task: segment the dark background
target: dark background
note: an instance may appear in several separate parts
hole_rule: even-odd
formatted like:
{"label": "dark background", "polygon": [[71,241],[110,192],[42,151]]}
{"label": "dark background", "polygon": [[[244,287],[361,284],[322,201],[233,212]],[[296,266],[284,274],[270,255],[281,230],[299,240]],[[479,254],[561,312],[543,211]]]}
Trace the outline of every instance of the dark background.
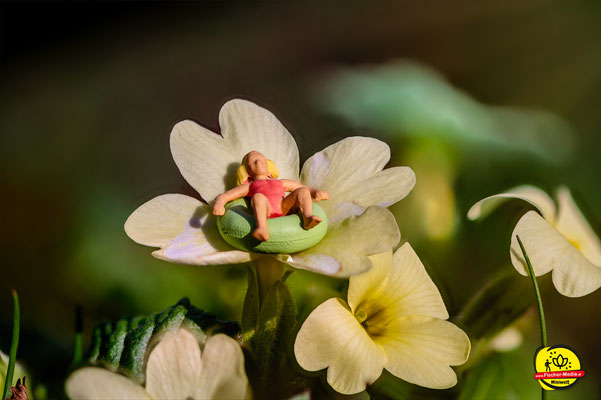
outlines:
{"label": "dark background", "polygon": [[[172,265],[151,258],[149,249],[135,244],[122,232],[125,219],[139,205],[157,195],[174,192],[196,195],[178,173],[167,146],[173,124],[188,117],[218,131],[217,116],[222,103],[237,96],[250,99],[274,112],[297,140],[302,160],[343,137],[358,134],[383,138],[392,146],[392,165],[408,165],[420,171],[411,161],[428,159],[424,144],[391,129],[354,124],[322,107],[314,94],[329,90],[328,79],[342,69],[371,69],[398,60],[415,60],[440,72],[454,86],[484,104],[554,112],[570,125],[574,150],[570,157],[553,161],[534,158],[527,151],[465,150],[451,139],[439,147],[454,171],[448,175],[435,159],[434,175],[446,178],[455,202],[449,208],[454,226],[444,238],[432,238],[406,221],[420,213],[417,194],[393,207],[404,240],[410,240],[443,293],[452,318],[495,271],[511,268],[508,255],[509,234],[526,206],[511,203],[480,224],[468,223],[464,216],[471,203],[519,183],[534,183],[550,191],[560,184],[568,184],[596,233],[601,232],[601,116],[601,6],[597,1],[543,1],[465,2],[309,2],[304,4],[221,2],[191,3],[81,2],[0,2],[1,85],[0,90],[0,205],[2,265],[0,283],[0,348],[7,353],[11,329],[10,288],[17,288],[22,301],[22,333],[18,359],[29,369],[34,381],[45,384],[52,396],[58,394],[69,363],[75,304],[83,305],[87,335],[95,323],[128,315],[158,311],[186,295],[196,304],[229,319],[238,319],[246,284],[245,269],[239,266],[201,268]],[[597,358],[601,351],[598,339],[600,291],[576,300],[558,295],[547,278],[541,278],[551,343],[567,343],[579,353],[588,376],[573,389],[554,396],[599,395]],[[340,291],[345,283],[298,272],[290,282],[300,311],[316,306],[308,293],[312,284]],[[521,329],[527,340],[518,350],[529,361],[537,345],[536,319]],[[421,168],[428,174],[428,161]]]}

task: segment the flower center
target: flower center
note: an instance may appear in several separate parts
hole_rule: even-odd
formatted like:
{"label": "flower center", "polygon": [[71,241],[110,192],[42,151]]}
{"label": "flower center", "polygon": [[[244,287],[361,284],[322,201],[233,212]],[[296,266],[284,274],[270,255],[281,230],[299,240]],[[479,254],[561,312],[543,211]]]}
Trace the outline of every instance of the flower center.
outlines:
{"label": "flower center", "polygon": [[367,314],[362,308],[355,313],[355,317],[361,325],[367,318]]}

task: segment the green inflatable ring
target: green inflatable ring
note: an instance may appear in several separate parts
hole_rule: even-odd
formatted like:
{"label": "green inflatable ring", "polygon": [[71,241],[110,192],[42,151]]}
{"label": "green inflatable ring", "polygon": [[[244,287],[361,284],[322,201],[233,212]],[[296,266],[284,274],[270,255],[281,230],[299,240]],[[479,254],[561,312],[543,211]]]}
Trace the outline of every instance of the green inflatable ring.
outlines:
{"label": "green inflatable ring", "polygon": [[237,199],[225,205],[226,211],[224,215],[217,218],[217,224],[220,234],[227,243],[240,250],[267,253],[295,253],[309,248],[320,242],[327,233],[327,216],[321,207],[313,202],[313,214],[321,218],[322,222],[313,228],[308,230],[303,229],[301,216],[297,214],[268,219],[269,240],[262,242],[257,240],[250,235],[255,228],[255,220],[254,215],[244,199]]}

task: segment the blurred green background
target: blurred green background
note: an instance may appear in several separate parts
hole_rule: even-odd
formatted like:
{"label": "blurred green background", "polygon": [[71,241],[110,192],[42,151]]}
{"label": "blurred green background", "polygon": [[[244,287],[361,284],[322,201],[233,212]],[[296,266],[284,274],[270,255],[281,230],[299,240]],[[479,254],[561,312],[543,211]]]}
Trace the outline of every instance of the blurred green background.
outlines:
{"label": "blurred green background", "polygon": [[[168,140],[173,124],[189,117],[216,131],[219,107],[235,96],[250,99],[274,112],[296,139],[302,159],[351,134],[378,137],[391,145],[393,165],[410,165],[417,174],[417,186],[407,198],[393,207],[404,240],[410,241],[443,294],[452,319],[471,333],[460,314],[467,302],[498,273],[509,272],[518,286],[525,280],[509,264],[509,238],[514,225],[528,206],[512,201],[481,222],[469,223],[464,216],[475,201],[521,183],[532,183],[551,192],[560,184],[568,185],[596,233],[601,233],[601,73],[601,4],[591,1],[562,2],[558,0],[483,2],[473,0],[449,3],[409,1],[372,4],[361,2],[260,3],[253,5],[238,3],[0,3],[1,52],[0,149],[1,215],[0,350],[8,352],[11,328],[10,288],[17,288],[21,297],[22,331],[18,358],[34,382],[45,384],[51,396],[58,396],[70,361],[75,305],[83,306],[86,335],[98,321],[161,310],[186,295],[197,305],[225,318],[239,319],[246,283],[245,267],[195,267],[174,265],[151,258],[150,249],[133,243],[122,230],[126,218],[138,205],[162,193],[197,195],[180,175],[170,155]],[[460,384],[452,391],[418,391],[385,375],[376,385],[379,396],[457,397],[462,390],[464,398],[522,398],[539,393],[532,376],[532,362],[538,339],[536,318],[531,309],[516,325],[526,340],[514,351],[491,353],[461,369]],[[578,353],[587,375],[575,387],[549,398],[591,398],[600,397],[599,291],[575,300],[558,295],[546,275],[541,280],[550,343],[568,344]],[[289,280],[302,318],[326,298],[344,292],[345,282],[297,271]],[[491,303],[491,312],[512,313]],[[511,309],[512,295],[503,299]]]}

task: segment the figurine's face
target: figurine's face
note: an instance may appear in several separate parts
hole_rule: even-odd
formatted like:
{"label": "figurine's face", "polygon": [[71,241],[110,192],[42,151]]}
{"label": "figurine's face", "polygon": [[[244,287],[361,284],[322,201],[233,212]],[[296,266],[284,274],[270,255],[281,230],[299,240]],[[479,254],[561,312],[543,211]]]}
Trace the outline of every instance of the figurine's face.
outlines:
{"label": "figurine's face", "polygon": [[260,153],[256,151],[252,151],[248,154],[246,168],[250,176],[268,176],[269,172],[266,158]]}

